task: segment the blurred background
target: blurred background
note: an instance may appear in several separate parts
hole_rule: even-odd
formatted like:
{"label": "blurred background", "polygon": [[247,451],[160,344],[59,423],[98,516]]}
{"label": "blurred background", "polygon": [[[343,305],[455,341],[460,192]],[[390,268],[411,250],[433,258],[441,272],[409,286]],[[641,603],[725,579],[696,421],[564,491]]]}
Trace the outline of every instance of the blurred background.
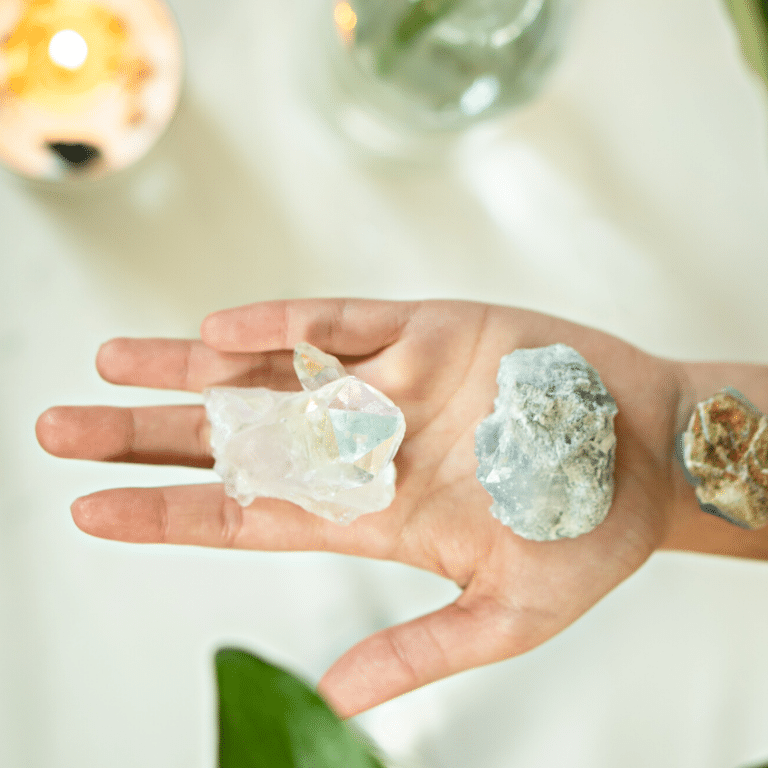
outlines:
{"label": "blurred background", "polygon": [[[558,66],[537,98],[499,121],[471,129],[430,163],[378,157],[351,148],[324,119],[304,81],[317,0],[172,0],[187,57],[184,90],[178,115],[157,147],[133,169],[92,185],[39,186],[3,170],[0,181],[0,765],[23,768],[212,768],[217,757],[212,653],[221,645],[237,643],[316,681],[339,653],[370,632],[434,609],[456,597],[455,585],[403,566],[314,553],[254,553],[124,544],[92,539],[75,528],[67,508],[76,497],[106,487],[211,482],[209,471],[58,461],[39,448],[32,430],[37,416],[51,404],[141,404],[199,402],[197,395],[127,390],[101,382],[92,363],[100,342],[117,335],[194,337],[207,312],[262,299],[347,295],[401,299],[448,297],[525,306],[604,329],[656,354],[680,358],[768,362],[768,98],[742,57],[735,31],[720,0],[579,0]],[[648,768],[732,768],[768,756],[768,564],[683,554],[660,554],[563,634],[522,657],[439,682],[367,712],[357,720],[390,754],[423,768]]]}

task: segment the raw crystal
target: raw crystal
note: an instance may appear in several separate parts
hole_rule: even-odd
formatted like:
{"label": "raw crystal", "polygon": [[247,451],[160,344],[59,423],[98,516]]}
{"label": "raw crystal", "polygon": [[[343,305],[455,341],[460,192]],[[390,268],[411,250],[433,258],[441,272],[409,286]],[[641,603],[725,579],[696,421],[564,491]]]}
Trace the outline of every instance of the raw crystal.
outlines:
{"label": "raw crystal", "polygon": [[294,368],[302,387],[306,390],[315,390],[330,382],[347,375],[343,367],[337,358],[322,351],[305,342],[301,342],[294,348]]}
{"label": "raw crystal", "polygon": [[696,495],[704,508],[750,530],[768,524],[768,416],[762,414],[737,391],[727,387],[696,406],[683,437],[683,456],[685,467],[697,484]]}
{"label": "raw crystal", "polygon": [[300,392],[287,392],[258,388],[214,387],[204,391],[204,401],[211,428],[211,443],[216,472],[223,478],[226,492],[243,506],[249,505],[257,496],[286,499],[335,522],[348,523],[361,514],[385,509],[394,500],[396,475],[393,459],[404,436],[405,422],[401,411],[386,396],[357,377],[347,375],[338,359],[302,342],[294,350],[294,368],[304,389]]}
{"label": "raw crystal", "polygon": [[591,530],[604,519],[612,502],[615,453],[614,417],[618,411],[615,401],[603,385],[597,373],[577,351],[561,343],[542,348],[517,350],[501,359],[497,379],[499,390],[493,413],[478,425],[475,437],[475,452],[479,462],[477,477],[494,499],[491,513],[522,537],[541,541],[578,536]]}

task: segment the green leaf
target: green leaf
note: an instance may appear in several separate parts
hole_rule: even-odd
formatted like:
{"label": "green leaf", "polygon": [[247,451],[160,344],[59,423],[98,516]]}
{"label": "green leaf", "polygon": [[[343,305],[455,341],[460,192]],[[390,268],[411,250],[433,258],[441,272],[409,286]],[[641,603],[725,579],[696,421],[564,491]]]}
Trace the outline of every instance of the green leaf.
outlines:
{"label": "green leaf", "polygon": [[412,44],[424,32],[452,10],[456,0],[417,0],[410,9],[401,19],[395,30],[395,41],[397,45],[404,48]]}
{"label": "green leaf", "polygon": [[379,58],[379,70],[382,75],[390,75],[394,69],[398,58],[406,49],[415,44],[422,35],[451,11],[458,0],[415,0],[394,28],[391,39],[388,45],[384,47]]}
{"label": "green leaf", "polygon": [[226,648],[217,652],[215,660],[219,691],[219,768],[384,768],[361,737],[337,717],[324,701],[306,684],[291,674],[243,650]]}
{"label": "green leaf", "polygon": [[768,87],[768,0],[726,0],[740,38],[744,54],[754,70],[760,75]]}

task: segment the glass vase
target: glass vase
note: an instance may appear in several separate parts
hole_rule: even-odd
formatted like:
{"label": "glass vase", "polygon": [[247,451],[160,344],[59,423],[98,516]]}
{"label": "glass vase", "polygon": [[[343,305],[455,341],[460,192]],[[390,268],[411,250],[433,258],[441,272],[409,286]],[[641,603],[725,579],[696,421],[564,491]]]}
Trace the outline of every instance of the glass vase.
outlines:
{"label": "glass vase", "polygon": [[326,62],[325,90],[333,121],[354,140],[382,149],[462,130],[482,120],[496,117],[531,99],[539,92],[562,44],[570,9],[570,0],[342,0],[332,0],[322,24]]}

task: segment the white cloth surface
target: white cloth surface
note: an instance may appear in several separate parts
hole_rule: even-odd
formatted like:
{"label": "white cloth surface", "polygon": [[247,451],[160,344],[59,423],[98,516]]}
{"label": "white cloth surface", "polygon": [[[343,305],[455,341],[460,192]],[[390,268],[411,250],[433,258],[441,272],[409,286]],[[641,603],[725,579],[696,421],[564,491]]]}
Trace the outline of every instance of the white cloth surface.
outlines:
{"label": "white cloth surface", "polygon": [[[115,388],[98,379],[92,362],[99,343],[113,336],[194,336],[207,311],[263,299],[305,296],[452,297],[526,306],[599,327],[655,353],[676,357],[768,361],[768,110],[765,94],[742,61],[735,34],[717,0],[581,0],[559,67],[539,99],[494,125],[470,132],[444,161],[426,165],[365,161],[345,148],[317,115],[297,73],[311,0],[221,0],[215,3],[173,0],[188,55],[186,90],[178,117],[156,150],[131,172],[91,189],[42,188],[0,173],[0,765],[12,768],[211,768],[215,762],[215,705],[212,654],[221,644],[240,643],[315,680],[344,649],[374,630],[439,607],[457,594],[455,585],[402,566],[315,553],[254,553],[124,544],[93,539],[76,529],[67,510],[73,498],[102,488],[213,481],[205,470],[66,462],[45,454],[34,439],[34,420],[50,404],[199,402],[198,396]],[[692,555],[660,554],[568,630],[526,656],[444,680],[372,710],[359,720],[392,755],[427,768],[731,768],[768,755],[768,564]]]}

